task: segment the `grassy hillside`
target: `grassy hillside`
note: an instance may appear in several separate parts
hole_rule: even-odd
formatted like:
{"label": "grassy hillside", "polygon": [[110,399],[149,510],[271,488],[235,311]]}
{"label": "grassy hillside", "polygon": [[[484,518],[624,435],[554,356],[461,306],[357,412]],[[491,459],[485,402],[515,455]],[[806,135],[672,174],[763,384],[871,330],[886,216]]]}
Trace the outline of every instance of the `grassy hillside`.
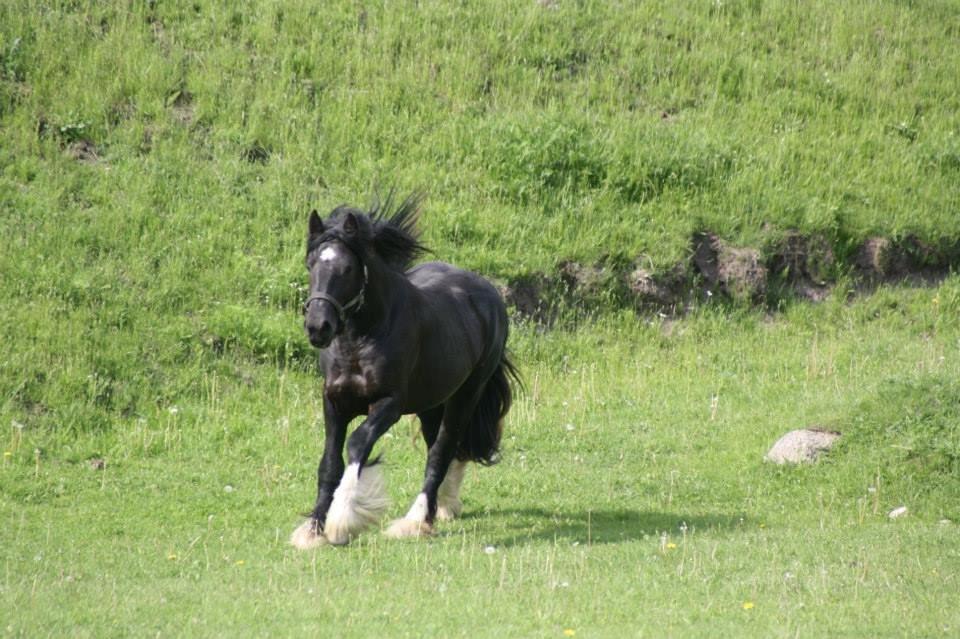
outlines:
{"label": "grassy hillside", "polygon": [[375,181],[430,190],[426,237],[439,252],[498,276],[548,268],[560,258],[645,255],[665,266],[682,257],[693,231],[710,230],[736,243],[755,245],[788,229],[824,233],[842,253],[871,233],[897,237],[913,233],[930,242],[960,236],[960,150],[956,69],[960,64],[955,3],[776,3],[754,2],[634,3],[424,3],[416,8],[342,4],[322,7],[281,3],[66,3],[62,9],[30,2],[9,2],[0,10],[4,192],[17,212],[47,221],[54,213],[76,221],[97,213],[93,234],[155,238],[159,245],[182,244],[200,228],[231,248],[252,243],[274,263],[287,263],[287,242],[297,243],[304,210],[364,198]]}
{"label": "grassy hillside", "polygon": [[736,245],[763,246],[790,228],[825,236],[841,259],[868,235],[917,235],[932,245],[960,239],[960,178],[955,5],[951,3],[790,5],[778,3],[523,3],[360,7],[349,2],[320,8],[282,3],[6,3],[0,9],[0,207],[0,229],[8,247],[0,256],[4,368],[5,412],[63,428],[94,431],[176,395],[191,383],[183,367],[237,344],[271,361],[307,356],[295,317],[304,281],[301,254],[306,210],[365,200],[374,183],[431,191],[423,221],[426,240],[439,257],[503,280],[551,269],[562,259],[642,261],[657,270],[687,257],[692,232],[709,229]]}
{"label": "grassy hillside", "polygon": [[[960,27],[957,3],[601,2],[364,3],[106,2],[0,2],[0,300],[0,630],[10,634],[182,634],[287,634],[336,625],[344,636],[484,635],[488,595],[513,635],[732,634],[933,634],[955,632],[958,559],[956,520],[960,286],[954,275],[923,291],[885,287],[851,304],[849,271],[860,246],[874,235],[921,247],[944,267],[960,248]],[[363,204],[376,184],[429,191],[421,227],[436,256],[505,282],[537,277],[567,260],[667,272],[692,258],[691,238],[700,231],[765,254],[793,232],[823,241],[836,259],[823,269],[837,286],[821,306],[787,305],[772,318],[744,306],[702,306],[677,322],[623,310],[602,278],[591,321],[551,331],[518,320],[511,345],[529,384],[513,415],[504,463],[470,478],[467,518],[424,545],[391,544],[372,533],[345,552],[294,553],[283,541],[308,504],[319,441],[320,402],[314,357],[300,329],[306,213],[348,202]],[[758,459],[782,431],[814,423],[844,431],[840,450],[814,469],[775,470]],[[416,425],[403,420],[384,443],[397,511],[420,476],[422,452],[407,445]],[[903,503],[912,509],[907,520],[887,521],[885,512]],[[360,597],[372,597],[374,613],[356,609]]]}

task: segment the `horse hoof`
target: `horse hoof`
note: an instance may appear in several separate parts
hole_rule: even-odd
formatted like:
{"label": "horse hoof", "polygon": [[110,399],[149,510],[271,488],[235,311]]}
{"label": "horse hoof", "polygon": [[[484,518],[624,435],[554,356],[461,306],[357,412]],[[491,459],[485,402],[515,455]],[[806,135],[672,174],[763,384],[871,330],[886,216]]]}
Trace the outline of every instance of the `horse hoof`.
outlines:
{"label": "horse hoof", "polygon": [[331,525],[332,522],[328,521],[324,531],[326,541],[332,545],[337,546],[343,546],[349,544],[352,537],[351,531],[346,527],[335,525]]}
{"label": "horse hoof", "polygon": [[436,519],[440,521],[449,521],[459,517],[462,512],[463,506],[462,502],[458,499],[438,504]]}
{"label": "horse hoof", "polygon": [[327,542],[326,538],[322,532],[317,532],[318,525],[315,520],[309,519],[293,531],[290,538],[290,543],[295,547],[301,550],[306,550],[315,548]]}
{"label": "horse hoof", "polygon": [[433,535],[433,529],[431,525],[425,522],[421,521],[406,519],[399,519],[392,522],[391,525],[383,532],[387,537],[395,539],[427,537]]}

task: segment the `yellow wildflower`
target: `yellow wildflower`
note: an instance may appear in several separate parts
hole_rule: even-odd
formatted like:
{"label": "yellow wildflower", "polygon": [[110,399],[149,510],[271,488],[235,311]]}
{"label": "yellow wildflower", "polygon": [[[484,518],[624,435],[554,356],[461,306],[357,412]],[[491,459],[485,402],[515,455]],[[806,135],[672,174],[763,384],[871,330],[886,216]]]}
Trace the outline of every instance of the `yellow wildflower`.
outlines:
{"label": "yellow wildflower", "polygon": [[747,601],[743,602],[742,607],[745,610],[749,610],[754,608],[754,603],[751,601]]}

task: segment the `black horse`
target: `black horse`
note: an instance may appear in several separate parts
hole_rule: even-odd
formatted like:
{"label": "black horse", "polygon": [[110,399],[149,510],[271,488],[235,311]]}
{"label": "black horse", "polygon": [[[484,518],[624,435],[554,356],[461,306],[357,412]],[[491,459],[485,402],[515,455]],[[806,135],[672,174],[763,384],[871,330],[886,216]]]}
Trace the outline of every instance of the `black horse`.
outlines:
{"label": "black horse", "polygon": [[[423,488],[405,517],[394,522],[385,532],[394,538],[432,534],[434,521],[457,517],[463,508],[458,494],[467,461],[490,464],[496,461],[502,430],[502,419],[509,410],[517,374],[506,353],[508,318],[499,292],[484,278],[439,261],[408,267],[424,250],[415,225],[421,197],[411,196],[395,207],[392,192],[382,203],[377,197],[368,213],[343,205],[333,210],[327,220],[310,213],[306,263],[310,276],[309,296],[303,307],[307,337],[320,351],[320,364],[324,378],[325,447],[318,469],[318,497],[309,518],[292,535],[291,544],[304,549],[324,543],[343,544],[382,516],[388,505],[380,466],[369,457],[376,442],[403,414],[417,414],[428,449]],[[363,414],[367,418],[346,438],[347,423]],[[346,468],[342,454],[346,442],[348,455]]]}

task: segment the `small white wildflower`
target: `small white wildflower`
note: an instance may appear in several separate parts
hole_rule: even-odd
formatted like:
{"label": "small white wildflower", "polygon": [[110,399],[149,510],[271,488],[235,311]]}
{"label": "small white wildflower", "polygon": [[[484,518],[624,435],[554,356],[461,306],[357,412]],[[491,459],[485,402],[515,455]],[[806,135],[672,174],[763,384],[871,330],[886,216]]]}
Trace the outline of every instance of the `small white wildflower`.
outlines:
{"label": "small white wildflower", "polygon": [[484,553],[490,555],[491,555],[497,552],[496,546],[488,545],[484,547]]}

